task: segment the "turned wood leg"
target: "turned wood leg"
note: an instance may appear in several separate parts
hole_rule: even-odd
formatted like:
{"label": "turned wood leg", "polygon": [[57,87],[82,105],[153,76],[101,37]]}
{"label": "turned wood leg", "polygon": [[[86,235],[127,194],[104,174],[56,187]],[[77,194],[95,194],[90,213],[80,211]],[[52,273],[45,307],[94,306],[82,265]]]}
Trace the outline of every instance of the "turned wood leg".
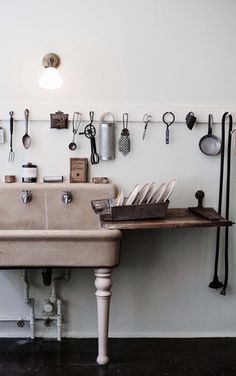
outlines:
{"label": "turned wood leg", "polygon": [[110,290],[112,285],[112,281],[111,277],[112,273],[112,269],[105,269],[95,269],[95,281],[97,304],[98,328],[98,352],[97,363],[101,365],[107,364],[109,362],[108,351],[108,336],[109,316],[109,312],[111,292]]}

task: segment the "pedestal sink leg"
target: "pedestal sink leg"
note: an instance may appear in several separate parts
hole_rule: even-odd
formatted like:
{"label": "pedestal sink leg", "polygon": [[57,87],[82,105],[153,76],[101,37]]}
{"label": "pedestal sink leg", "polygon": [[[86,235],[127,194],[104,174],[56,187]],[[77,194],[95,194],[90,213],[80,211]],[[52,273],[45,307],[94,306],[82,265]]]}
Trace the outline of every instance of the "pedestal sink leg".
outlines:
{"label": "pedestal sink leg", "polygon": [[112,285],[112,281],[111,277],[112,273],[112,269],[105,269],[95,269],[95,281],[97,304],[98,326],[98,352],[97,363],[101,365],[105,365],[109,362],[108,351],[108,336],[109,316],[109,312],[111,292],[110,290]]}

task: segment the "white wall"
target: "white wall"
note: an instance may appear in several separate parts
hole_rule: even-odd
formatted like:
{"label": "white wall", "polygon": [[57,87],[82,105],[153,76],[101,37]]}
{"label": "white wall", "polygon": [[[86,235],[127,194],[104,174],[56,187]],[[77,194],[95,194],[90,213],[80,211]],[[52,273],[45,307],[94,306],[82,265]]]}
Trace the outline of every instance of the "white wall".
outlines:
{"label": "white wall", "polygon": [[[28,107],[33,114],[43,113],[41,119],[45,119],[45,108],[60,109],[73,108],[72,111],[99,108],[104,111],[114,110],[119,119],[122,112],[135,108],[133,119],[137,120],[137,113],[144,113],[150,108],[161,107],[175,111],[184,106],[179,118],[188,110],[205,107],[205,117],[210,110],[222,111],[230,109],[235,117],[236,54],[233,48],[235,44],[235,3],[231,0],[223,1],[160,1],[125,1],[92,0],[42,1],[38,2],[9,0],[2,5],[0,17],[0,41],[2,56],[0,64],[0,118],[4,119],[0,125],[7,130],[7,143],[0,146],[0,181],[7,174],[16,174],[20,180],[22,163],[30,161],[38,164],[40,182],[45,175],[64,175],[68,180],[70,156],[89,157],[89,143],[83,138],[78,139],[79,149],[75,152],[70,152],[67,147],[72,137],[72,130],[50,130],[49,121],[31,121],[32,148],[23,150],[21,139],[24,132],[24,122],[15,121],[14,145],[16,154],[14,165],[8,164],[9,125],[6,119],[7,111],[16,109],[16,119],[22,119],[23,109]],[[230,236],[230,280],[228,295],[224,297],[206,287],[212,278],[215,241],[215,229],[186,229],[180,230],[146,231],[123,234],[121,265],[115,271],[111,312],[110,335],[117,336],[213,336],[235,335],[236,283],[234,272],[236,264],[234,250],[236,241],[234,228]],[[194,192],[201,187],[206,193],[205,205],[217,207],[219,168],[219,157],[206,157],[198,150],[198,141],[207,131],[206,124],[198,124],[191,133],[183,123],[174,124],[170,130],[171,145],[165,145],[165,127],[159,123],[150,124],[145,142],[142,141],[143,123],[134,121],[130,125],[133,152],[126,158],[117,153],[116,160],[90,167],[90,176],[107,176],[127,192],[138,182],[152,181],[156,179],[161,183],[177,176],[178,183],[171,202],[172,207],[184,207],[195,205]],[[73,270],[71,282],[61,287],[60,295],[66,301],[64,336],[96,336],[96,313],[92,270]],[[15,314],[23,315],[27,311],[22,302],[22,289],[19,271],[0,271],[0,315]],[[48,92],[38,87],[37,80],[42,71],[41,60],[44,54],[52,51],[59,54],[62,61],[60,72],[64,80],[64,88],[54,92]],[[49,293],[47,288],[42,287],[39,272],[32,271],[30,277],[32,284],[32,293],[40,303]],[[18,329],[9,324],[0,324],[0,336],[17,336],[28,335],[28,328]],[[231,217],[235,218],[236,210],[234,198],[235,186],[235,160],[232,159],[232,191]],[[37,335],[53,335],[53,328],[49,330],[39,326]],[[122,124],[117,122],[117,139],[120,133]],[[217,123],[215,132],[220,135],[220,127]],[[223,267],[219,272],[223,277]]]}

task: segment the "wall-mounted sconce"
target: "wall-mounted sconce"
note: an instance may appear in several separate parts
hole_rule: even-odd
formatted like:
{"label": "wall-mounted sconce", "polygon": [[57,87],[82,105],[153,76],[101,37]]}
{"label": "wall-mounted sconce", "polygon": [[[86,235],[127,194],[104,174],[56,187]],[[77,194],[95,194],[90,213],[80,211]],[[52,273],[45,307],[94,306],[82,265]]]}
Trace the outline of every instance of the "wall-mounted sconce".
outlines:
{"label": "wall-mounted sconce", "polygon": [[45,55],[42,62],[44,67],[45,68],[43,73],[40,77],[38,81],[39,82],[39,86],[45,89],[51,90],[60,88],[62,86],[63,82],[63,81],[57,69],[60,63],[60,59],[58,55],[52,53],[48,53],[50,54]]}

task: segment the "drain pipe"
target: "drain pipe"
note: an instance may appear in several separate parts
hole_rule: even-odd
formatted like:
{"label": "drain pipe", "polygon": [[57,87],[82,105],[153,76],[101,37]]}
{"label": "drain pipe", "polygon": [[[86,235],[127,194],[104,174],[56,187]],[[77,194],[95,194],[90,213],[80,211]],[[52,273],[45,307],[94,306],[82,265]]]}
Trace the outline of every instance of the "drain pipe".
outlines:
{"label": "drain pipe", "polygon": [[42,270],[42,274],[43,282],[45,286],[50,286],[52,281],[52,270],[53,269],[47,268]]}
{"label": "drain pipe", "polygon": [[30,313],[29,320],[31,335],[31,339],[34,339],[35,337],[35,320],[34,303],[34,299],[30,299]]}
{"label": "drain pipe", "polygon": [[63,275],[59,277],[55,277],[52,281],[52,285],[51,283],[52,288],[51,293],[51,297],[49,299],[51,303],[56,303],[57,301],[56,286],[57,282],[67,282],[69,281],[71,276],[70,271],[68,268],[64,270],[64,275]]}
{"label": "drain pipe", "polygon": [[29,287],[30,289],[29,285],[28,276],[28,271],[25,269],[24,268],[22,275],[22,279],[24,287],[24,297],[23,301],[27,304],[31,303],[30,302],[29,293]]}
{"label": "drain pipe", "polygon": [[56,288],[58,282],[67,282],[69,281],[71,276],[70,271],[68,268],[66,269],[64,269],[64,273],[62,276],[53,278],[51,286],[51,295],[49,299],[49,301],[53,304],[55,304],[56,302],[57,308],[57,340],[60,341],[61,341],[62,333],[62,300],[57,298]]}
{"label": "drain pipe", "polygon": [[22,280],[24,285],[24,300],[25,304],[29,305],[29,318],[26,320],[29,321],[31,334],[31,339],[34,339],[35,337],[35,320],[34,303],[34,299],[29,297],[29,291],[30,287],[28,279],[28,270],[24,269],[23,272],[22,276]]}
{"label": "drain pipe", "polygon": [[62,333],[62,303],[61,299],[57,299],[57,340],[60,341],[61,341]]}

